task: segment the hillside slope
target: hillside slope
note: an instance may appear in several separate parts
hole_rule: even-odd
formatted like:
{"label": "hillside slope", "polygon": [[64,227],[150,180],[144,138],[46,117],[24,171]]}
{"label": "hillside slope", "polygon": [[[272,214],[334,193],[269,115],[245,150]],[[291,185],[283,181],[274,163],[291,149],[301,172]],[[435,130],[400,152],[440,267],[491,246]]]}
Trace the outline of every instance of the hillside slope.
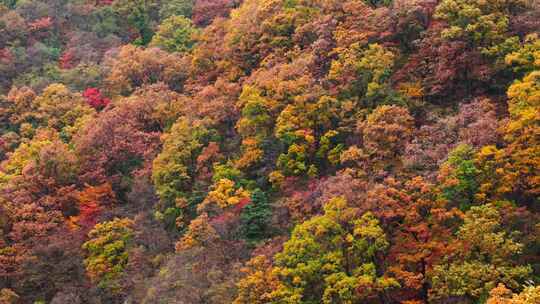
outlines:
{"label": "hillside slope", "polygon": [[0,303],[195,303],[273,304],[440,303],[540,304],[540,3],[532,0],[9,0],[0,0]]}

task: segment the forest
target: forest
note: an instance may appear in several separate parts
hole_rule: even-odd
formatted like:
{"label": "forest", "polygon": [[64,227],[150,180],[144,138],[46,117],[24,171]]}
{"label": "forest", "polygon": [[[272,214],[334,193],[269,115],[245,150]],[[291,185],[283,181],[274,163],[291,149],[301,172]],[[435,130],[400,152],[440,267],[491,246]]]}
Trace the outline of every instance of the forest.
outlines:
{"label": "forest", "polygon": [[540,0],[0,0],[0,304],[540,304]]}

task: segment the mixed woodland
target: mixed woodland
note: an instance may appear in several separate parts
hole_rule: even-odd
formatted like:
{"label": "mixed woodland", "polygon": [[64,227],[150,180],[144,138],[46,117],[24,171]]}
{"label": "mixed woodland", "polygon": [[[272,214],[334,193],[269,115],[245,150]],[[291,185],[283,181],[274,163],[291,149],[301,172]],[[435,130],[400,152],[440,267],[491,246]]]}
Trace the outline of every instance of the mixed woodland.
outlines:
{"label": "mixed woodland", "polygon": [[423,304],[540,304],[540,1],[529,0],[0,0],[0,304],[265,304]]}

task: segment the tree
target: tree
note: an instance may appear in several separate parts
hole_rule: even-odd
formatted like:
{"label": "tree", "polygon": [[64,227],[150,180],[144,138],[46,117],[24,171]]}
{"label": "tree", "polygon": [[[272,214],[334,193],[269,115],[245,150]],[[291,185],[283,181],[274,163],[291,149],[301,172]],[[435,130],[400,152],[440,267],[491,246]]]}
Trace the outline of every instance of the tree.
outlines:
{"label": "tree", "polygon": [[212,185],[208,194],[202,203],[198,207],[199,212],[204,211],[210,212],[217,209],[222,210],[238,205],[243,202],[249,200],[250,195],[249,191],[245,190],[243,187],[231,180],[226,178],[222,178]]}
{"label": "tree", "polygon": [[161,131],[165,128],[170,118],[161,114],[164,106],[168,105],[173,97],[168,90],[163,90],[163,86],[153,85],[140,89],[130,97],[119,100],[113,107],[109,107],[99,115],[84,122],[73,139],[72,143],[79,158],[81,171],[80,177],[81,181],[93,185],[98,185],[108,181],[121,199],[126,193],[130,189],[133,178],[131,173],[145,171],[148,175],[152,161],[159,151]]}
{"label": "tree", "polygon": [[14,292],[10,289],[5,288],[0,290],[0,300],[2,303],[11,304],[17,303],[20,297]]}
{"label": "tree", "polygon": [[279,170],[279,173],[285,176],[303,176],[307,174],[311,177],[315,177],[318,172],[316,167],[312,164],[310,164],[310,157],[314,151],[315,138],[313,136],[310,132],[296,131],[288,138],[291,142],[285,153],[279,155],[276,163]]}
{"label": "tree", "polygon": [[279,288],[279,280],[273,271],[271,262],[263,255],[252,257],[241,270],[244,275],[237,283],[238,291],[238,295],[232,304],[262,304],[269,303],[272,299],[271,294],[272,290]]}
{"label": "tree", "polygon": [[481,168],[482,174],[480,178],[481,188],[480,198],[518,198],[522,203],[529,204],[537,201],[535,197],[538,191],[538,178],[539,148],[537,135],[539,126],[538,105],[538,98],[534,97],[540,92],[540,72],[534,71],[529,74],[509,87],[508,91],[510,119],[503,127],[506,147],[502,149],[492,146],[485,146],[477,155],[476,160],[477,166]]}
{"label": "tree", "polygon": [[393,160],[404,152],[404,148],[411,136],[414,121],[406,109],[398,106],[379,106],[368,116],[365,122],[358,127],[363,135],[364,146],[369,153],[375,155],[378,159]]}
{"label": "tree", "polygon": [[[57,281],[65,280],[64,271],[75,264],[74,260],[65,260],[66,264],[58,266],[59,272],[48,269],[55,253],[71,250],[68,246],[58,244],[59,236],[72,238],[64,223],[73,203],[72,195],[75,190],[73,185],[78,174],[77,161],[73,152],[59,137],[53,130],[41,130],[29,141],[22,144],[3,162],[0,174],[0,207],[2,215],[0,217],[0,265],[0,281],[18,293],[23,301],[31,301],[51,297],[58,289]],[[37,286],[41,286],[38,292],[30,292]],[[70,244],[78,244],[74,238]]]}
{"label": "tree", "polygon": [[349,207],[347,201],[340,196],[329,201],[324,207],[325,211],[324,215],[317,216],[295,227],[290,240],[285,243],[283,251],[275,255],[275,266],[274,270],[280,281],[278,288],[271,293],[272,303],[292,302],[303,303],[355,303],[374,296],[382,295],[388,289],[399,286],[394,279],[380,275],[381,269],[377,261],[378,254],[383,252],[389,245],[377,219],[369,212],[359,217],[356,209]]}
{"label": "tree", "polygon": [[45,125],[58,131],[68,138],[75,133],[77,125],[83,120],[91,116],[95,113],[84,101],[80,94],[73,93],[65,86],[61,84],[51,84],[38,96],[34,100],[36,107],[37,118]]}
{"label": "tree", "polygon": [[221,17],[227,17],[230,11],[238,5],[241,1],[235,0],[196,0],[193,9],[193,14],[192,18],[195,24],[199,26],[205,26],[210,24],[215,19]]}
{"label": "tree", "polygon": [[208,247],[219,238],[219,236],[214,228],[210,224],[208,215],[205,213],[195,219],[191,222],[185,235],[177,242],[176,246],[176,250],[179,252],[190,249],[196,247]]}
{"label": "tree", "polygon": [[272,212],[271,208],[269,204],[267,195],[261,189],[256,189],[251,194],[250,200],[252,201],[243,208],[241,216],[241,229],[245,238],[250,242],[254,242],[262,240],[270,233],[269,229]]}
{"label": "tree", "polygon": [[533,194],[537,193],[538,187],[538,166],[534,165],[540,163],[538,138],[533,135],[538,133],[540,123],[538,112],[539,100],[535,97],[540,90],[540,71],[535,71],[526,76],[522,81],[518,81],[508,88],[508,92],[510,116],[511,120],[506,127],[505,137],[504,138],[509,144],[507,149],[510,153],[511,165],[508,171],[510,172],[521,173],[516,175],[510,173],[509,175],[518,177],[510,183],[516,187],[521,188],[527,194]]}
{"label": "tree", "polygon": [[372,172],[391,171],[401,167],[401,156],[404,154],[406,146],[412,135],[414,121],[406,109],[398,106],[389,106],[386,105],[378,107],[362,121],[358,123],[357,132],[361,134],[363,149],[353,145],[340,156],[343,163],[352,163],[360,169],[360,175]]}
{"label": "tree", "polygon": [[192,15],[193,6],[195,1],[193,0],[166,0],[161,2],[160,13],[161,20],[164,20],[172,16],[182,16],[188,18],[190,18]]}
{"label": "tree", "polygon": [[76,289],[80,286],[88,283],[85,273],[81,251],[80,247],[83,241],[81,235],[62,229],[58,229],[47,238],[42,240],[31,248],[32,257],[25,262],[22,267],[23,273],[22,279],[16,281],[13,287],[20,293],[22,301],[29,302],[49,301],[54,298],[56,294],[63,291]]}
{"label": "tree", "polygon": [[405,65],[393,75],[393,80],[413,83],[419,81],[426,101],[438,103],[440,98],[444,98],[449,102],[470,96],[475,91],[482,93],[494,72],[488,61],[479,50],[469,47],[467,43],[460,40],[448,40],[441,37],[444,26],[435,26],[436,22],[424,33],[418,43],[417,51],[412,54]]}
{"label": "tree", "polygon": [[127,218],[115,218],[114,220],[97,224],[88,234],[89,240],[83,244],[82,248],[86,251],[86,257],[84,261],[87,273],[91,280],[101,288],[109,290],[114,293],[120,292],[122,287],[119,280],[129,259],[129,253],[130,243],[134,232],[132,229],[133,221]]}
{"label": "tree", "polygon": [[491,2],[477,2],[465,0],[446,0],[438,3],[434,14],[435,20],[440,22],[432,22],[418,45],[418,51],[411,56],[400,73],[395,74],[413,81],[420,80],[428,99],[438,103],[436,97],[444,96],[454,100],[487,91],[488,89],[501,91],[505,89],[509,79],[504,74],[505,67],[503,63],[505,55],[517,49],[519,45],[519,39],[511,29],[511,24],[518,13],[526,10],[527,2],[520,0],[504,2],[499,1]]}
{"label": "tree", "polygon": [[[338,162],[340,153],[344,146],[342,141],[345,135],[335,129],[342,130],[347,126],[341,126],[338,122],[342,115],[341,103],[337,99],[326,96],[312,98],[306,97],[296,98],[293,103],[287,105],[279,115],[275,124],[275,136],[282,141],[284,145],[289,147],[287,153],[279,156],[278,165],[286,170],[282,172],[291,176],[290,169],[294,167],[292,175],[300,175],[306,172],[313,177],[319,171],[323,171],[332,165]],[[302,149],[304,153],[295,153]],[[283,163],[288,160],[288,164]]]}
{"label": "tree", "polygon": [[188,223],[195,205],[199,201],[193,201],[196,197],[193,192],[196,191],[196,161],[204,146],[207,145],[211,136],[211,132],[202,126],[196,126],[191,123],[185,118],[180,118],[171,128],[170,132],[162,137],[163,145],[163,150],[153,161],[152,177],[157,193],[160,198],[166,222],[168,226],[174,226]]}
{"label": "tree", "polygon": [[481,48],[482,51],[487,53],[496,52],[494,48],[501,48],[508,36],[510,18],[518,12],[526,7],[527,1],[515,0],[507,2],[501,2],[499,1],[486,3],[463,0],[444,0],[438,5],[435,13],[435,17],[447,22],[449,27],[442,31],[442,37],[450,39],[463,39],[471,42],[477,47]]}
{"label": "tree", "polygon": [[430,296],[432,300],[460,297],[473,301],[487,297],[490,290],[502,283],[512,288],[518,288],[523,281],[531,272],[530,266],[520,264],[513,258],[521,253],[523,245],[513,240],[512,236],[508,234],[502,229],[499,211],[494,205],[473,206],[465,215],[464,222],[457,233],[458,253],[446,263],[435,266],[431,275],[432,285]]}
{"label": "tree", "polygon": [[19,126],[23,123],[38,120],[35,116],[36,106],[34,102],[36,95],[32,89],[28,87],[22,87],[20,88],[13,86],[6,97],[5,101],[2,105],[2,117],[13,126]]}
{"label": "tree", "polygon": [[194,46],[196,37],[195,36],[197,32],[190,20],[182,16],[171,16],[163,21],[160,25],[150,44],[150,46],[158,47],[169,52],[177,52],[182,53],[190,51]]}
{"label": "tree", "polygon": [[120,16],[126,23],[137,31],[138,37],[135,42],[140,45],[147,45],[151,40],[154,33],[153,33],[151,25],[152,19],[152,15],[156,13],[157,5],[156,7],[157,1],[131,0],[121,0],[117,1],[114,1],[113,6],[114,12]]}
{"label": "tree", "polygon": [[354,97],[365,98],[364,104],[368,106],[375,106],[371,101],[380,96],[385,94],[386,86],[386,81],[392,70],[396,56],[393,52],[378,44],[370,44],[366,46],[357,43],[352,45],[347,49],[340,50],[338,59],[333,61],[329,73],[328,78],[336,82],[342,93],[345,97]]}
{"label": "tree", "polygon": [[236,129],[243,138],[242,146],[243,154],[237,161],[237,166],[241,168],[249,168],[260,163],[264,158],[264,151],[262,147],[265,141],[271,137],[271,133],[273,120],[271,111],[274,105],[273,101],[263,97],[261,92],[254,87],[244,86],[238,102],[239,106],[242,109],[241,116],[236,125]]}
{"label": "tree", "polygon": [[21,177],[25,176],[24,181],[31,182],[30,175],[41,175],[43,179],[50,179],[60,185],[65,185],[73,182],[78,173],[77,162],[72,150],[69,149],[67,145],[60,140],[58,133],[53,130],[42,129],[29,142],[21,144],[2,165],[2,169],[0,172],[0,189],[4,189],[12,182],[20,182]]}
{"label": "tree", "polygon": [[533,301],[537,288],[527,287],[540,279],[539,147],[540,45],[540,0],[0,0],[0,301],[20,303],[199,303],[272,304],[367,303],[438,304]]}
{"label": "tree", "polygon": [[500,123],[497,117],[496,110],[496,105],[490,99],[478,98],[469,103],[460,105],[459,112],[456,118],[459,129],[459,141],[463,142],[475,148],[480,148],[487,145],[499,143],[500,141],[500,134],[498,130]]}
{"label": "tree", "polygon": [[162,268],[149,280],[146,294],[141,303],[156,304],[164,301],[171,302],[180,300],[186,303],[231,303],[236,295],[235,283],[238,278],[237,266],[245,259],[246,251],[240,242],[223,240],[211,225],[207,216],[203,215],[193,221],[188,232],[176,245],[177,252],[164,262]]}
{"label": "tree", "polygon": [[63,84],[52,84],[45,88],[41,94],[36,96],[33,90],[26,87],[18,88],[14,87],[9,94],[2,110],[2,115],[11,122],[16,129],[25,129],[26,135],[35,133],[35,130],[41,127],[46,127],[55,129],[61,134],[64,139],[70,139],[80,123],[85,119],[92,116],[94,112],[90,107],[86,105],[81,95],[77,93],[72,92]]}
{"label": "tree", "polygon": [[521,293],[517,294],[512,293],[512,291],[508,289],[503,284],[499,284],[498,286],[490,291],[490,296],[486,303],[489,304],[532,304],[540,301],[540,288],[537,286],[531,286],[525,287]]}
{"label": "tree", "polygon": [[359,204],[364,210],[368,210],[377,216],[386,229],[390,246],[384,262],[388,267],[388,271],[401,284],[401,288],[392,293],[393,299],[427,302],[431,287],[431,281],[430,276],[434,267],[440,263],[446,256],[455,253],[455,248],[450,243],[462,217],[462,213],[437,197],[438,192],[436,187],[420,177],[414,177],[405,182],[401,182],[393,178],[387,178],[383,183],[375,185],[369,189],[367,195]]}
{"label": "tree", "polygon": [[501,126],[496,113],[495,105],[490,99],[478,98],[469,103],[461,104],[459,108],[459,114],[441,117],[435,117],[428,123],[422,126],[413,133],[412,139],[406,146],[406,150],[403,159],[406,166],[414,170],[417,174],[421,172],[430,176],[435,175],[439,168],[447,159],[449,153],[459,145],[466,144],[475,149],[480,149],[485,146],[500,143],[501,139],[500,133],[497,129]]}
{"label": "tree", "polygon": [[109,58],[106,62],[110,67],[111,72],[105,81],[107,88],[111,93],[116,94],[128,95],[138,88],[146,84],[155,84],[159,82],[164,82],[170,89],[178,91],[182,89],[189,65],[181,58],[179,54],[170,53],[156,48],[143,48],[131,45],[122,46],[115,57]]}
{"label": "tree", "polygon": [[103,97],[99,89],[95,88],[88,88],[83,92],[83,96],[86,100],[86,103],[92,107],[97,110],[103,109],[105,107],[111,102],[109,98],[105,97]]}
{"label": "tree", "polygon": [[530,34],[525,37],[524,44],[517,50],[507,55],[505,59],[506,64],[512,66],[515,72],[523,73],[525,75],[536,70],[540,67],[540,40],[537,34]]}
{"label": "tree", "polygon": [[440,168],[438,179],[440,183],[442,193],[441,194],[444,199],[448,200],[451,206],[456,206],[464,211],[470,208],[475,202],[475,196],[478,192],[480,187],[477,179],[480,172],[475,164],[474,157],[475,152],[469,145],[460,145],[450,153],[446,162]]}
{"label": "tree", "polygon": [[93,186],[87,185],[82,191],[78,191],[75,195],[77,200],[77,204],[78,214],[71,217],[70,222],[76,227],[80,226],[84,228],[89,228],[94,226],[97,222],[101,213],[107,208],[112,207],[116,202],[116,196],[112,189],[112,187],[109,183],[105,183],[98,186]]}

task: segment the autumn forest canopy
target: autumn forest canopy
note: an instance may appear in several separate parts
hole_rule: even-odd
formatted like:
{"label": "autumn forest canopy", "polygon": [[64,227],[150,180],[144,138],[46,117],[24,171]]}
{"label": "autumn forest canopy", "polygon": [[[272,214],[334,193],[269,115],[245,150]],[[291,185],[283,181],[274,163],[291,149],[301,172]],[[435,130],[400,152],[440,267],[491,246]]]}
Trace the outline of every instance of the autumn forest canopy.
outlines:
{"label": "autumn forest canopy", "polygon": [[0,304],[509,304],[540,304],[540,1],[527,0],[0,0]]}

